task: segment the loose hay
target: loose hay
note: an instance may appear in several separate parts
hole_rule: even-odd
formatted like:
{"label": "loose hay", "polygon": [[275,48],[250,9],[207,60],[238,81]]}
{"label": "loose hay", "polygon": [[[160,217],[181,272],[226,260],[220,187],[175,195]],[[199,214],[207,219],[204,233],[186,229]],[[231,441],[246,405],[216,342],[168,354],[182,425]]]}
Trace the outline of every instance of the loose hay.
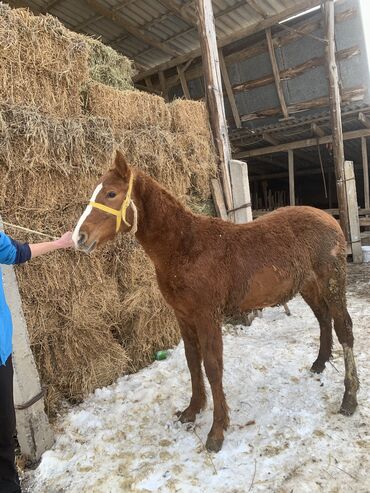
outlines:
{"label": "loose hay", "polygon": [[7,5],[0,2],[0,100],[8,103],[32,105],[41,111],[51,113],[56,116],[73,117],[81,114],[80,92],[82,84],[86,84],[88,77],[88,68],[87,63],[88,51],[87,46],[82,37],[68,30],[55,18],[49,15],[41,16],[33,16],[27,9],[12,9]]}

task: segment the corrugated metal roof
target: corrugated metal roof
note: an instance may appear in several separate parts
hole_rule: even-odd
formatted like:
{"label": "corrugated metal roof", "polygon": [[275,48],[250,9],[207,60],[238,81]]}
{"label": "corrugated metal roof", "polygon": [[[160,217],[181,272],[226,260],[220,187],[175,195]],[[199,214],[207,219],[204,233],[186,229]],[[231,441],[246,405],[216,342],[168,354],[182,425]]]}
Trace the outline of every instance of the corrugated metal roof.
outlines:
{"label": "corrugated metal roof", "polygon": [[[185,54],[199,48],[199,44],[194,3],[189,0],[170,0],[172,2],[156,0],[96,0],[89,2],[82,0],[23,0],[9,3],[28,6],[35,11],[46,11],[60,19],[68,28],[90,34],[100,38],[108,44],[113,44],[115,49],[132,58],[141,66],[148,69],[169,61],[177,55]],[[287,9],[296,8],[306,0],[256,0],[248,2],[247,0],[213,0],[213,4],[217,36],[221,39],[244,28],[249,28],[257,24],[266,17],[284,13]],[[165,52],[145,42],[139,34],[133,35],[127,31],[117,19],[110,19],[101,14],[99,7],[106,9],[111,14],[115,13],[134,27],[143,29],[157,41],[165,43],[167,48],[173,50],[173,54]]]}

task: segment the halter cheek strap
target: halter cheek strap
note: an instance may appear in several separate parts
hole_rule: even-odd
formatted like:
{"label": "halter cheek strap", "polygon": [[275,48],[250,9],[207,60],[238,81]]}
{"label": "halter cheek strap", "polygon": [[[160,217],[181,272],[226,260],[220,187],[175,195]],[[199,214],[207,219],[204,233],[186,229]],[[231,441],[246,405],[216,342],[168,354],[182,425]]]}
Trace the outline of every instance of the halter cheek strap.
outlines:
{"label": "halter cheek strap", "polygon": [[126,220],[126,214],[127,210],[130,205],[131,201],[131,197],[133,185],[133,173],[131,172],[128,189],[126,196],[124,200],[120,209],[118,210],[111,208],[100,203],[94,202],[90,202],[89,205],[94,208],[98,209],[109,214],[116,216],[116,233],[118,232],[121,226],[122,220],[127,226],[131,226]]}

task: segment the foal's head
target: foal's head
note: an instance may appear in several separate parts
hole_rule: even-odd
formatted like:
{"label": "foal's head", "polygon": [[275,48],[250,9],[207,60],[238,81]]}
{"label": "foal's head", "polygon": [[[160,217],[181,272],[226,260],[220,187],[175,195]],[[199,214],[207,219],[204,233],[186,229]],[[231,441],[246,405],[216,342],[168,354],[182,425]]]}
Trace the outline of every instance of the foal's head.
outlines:
{"label": "foal's head", "polygon": [[114,167],[105,174],[100,180],[93,193],[89,203],[79,220],[73,232],[73,238],[76,248],[85,252],[90,253],[98,246],[113,238],[119,231],[126,232],[136,229],[136,207],[132,200],[132,190],[134,177],[133,171],[128,165],[124,157],[121,152],[117,151],[114,160]]}

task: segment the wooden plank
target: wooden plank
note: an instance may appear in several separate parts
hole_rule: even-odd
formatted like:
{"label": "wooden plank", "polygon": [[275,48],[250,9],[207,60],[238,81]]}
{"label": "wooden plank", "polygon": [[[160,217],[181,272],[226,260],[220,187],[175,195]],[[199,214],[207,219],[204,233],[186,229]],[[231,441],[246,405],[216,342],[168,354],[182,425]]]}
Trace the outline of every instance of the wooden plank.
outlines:
{"label": "wooden plank", "polygon": [[232,112],[235,124],[237,128],[241,128],[242,126],[239,113],[235,99],[234,93],[231,85],[225,61],[222,51],[223,50],[219,50],[219,57],[221,73],[224,84],[230,105]]}
{"label": "wooden plank", "polygon": [[[282,12],[268,17],[253,25],[239,29],[230,34],[224,36],[218,40],[218,47],[220,48],[240,39],[245,38],[251,35],[264,30],[272,26],[277,24],[287,18],[309,9],[317,6],[321,4],[321,0],[301,0],[300,2],[296,3]],[[186,62],[190,58],[195,58],[201,55],[201,48],[197,48],[183,55],[181,55],[159,65],[141,74],[138,74],[134,80],[140,80],[146,76],[155,74],[160,70],[165,70]]]}
{"label": "wooden plank", "polygon": [[[41,392],[41,386],[34,358],[30,346],[26,323],[23,312],[21,299],[13,266],[6,265],[2,266],[4,283],[4,292],[12,315],[13,327],[13,355],[14,377],[14,400],[16,408],[17,435],[22,454],[33,462],[38,461],[43,453],[52,446],[54,440],[53,433],[44,410],[44,401]],[[25,409],[17,409],[40,394],[41,398]],[[0,231],[3,227],[0,217]]]}
{"label": "wooden plank", "polygon": [[[362,263],[363,259],[361,244],[361,240],[359,220],[356,186],[353,162],[349,161],[345,161],[344,166],[344,177],[346,185],[345,189],[346,193],[346,198],[348,203],[349,235],[352,251],[353,263]],[[341,215],[341,211],[339,208],[339,215]]]}
{"label": "wooden plank", "polygon": [[[286,152],[289,150],[301,149],[316,146],[319,144],[325,144],[332,143],[333,139],[332,135],[328,135],[323,137],[304,139],[299,141],[284,143],[277,145],[235,153],[235,159],[260,156],[281,152]],[[370,136],[370,129],[362,129],[343,133],[343,139],[346,141]]]}
{"label": "wooden plank", "polygon": [[370,209],[370,203],[369,180],[369,168],[368,157],[367,142],[365,137],[361,138],[362,160],[363,170],[364,192],[364,203],[365,209]]}
{"label": "wooden plank", "polygon": [[248,167],[246,162],[235,160],[230,160],[230,171],[234,204],[234,208],[242,207],[234,212],[235,218],[235,223],[240,224],[252,221],[253,220],[251,200],[248,173]]}
{"label": "wooden plank", "polygon": [[282,111],[284,118],[288,118],[289,116],[284,94],[283,91],[277,62],[272,37],[271,28],[267,28],[265,32],[270,60],[272,67],[275,83],[276,88]]}
{"label": "wooden plank", "polygon": [[190,93],[187,82],[185,74],[183,68],[178,66],[177,69],[183,93],[186,99],[191,99]]}
{"label": "wooden plank", "polygon": [[219,165],[226,206],[228,210],[233,209],[233,202],[231,184],[229,170],[229,162],[231,158],[231,150],[228,135],[227,123],[225,113],[220,68],[218,58],[218,52],[214,20],[211,0],[197,0],[197,9],[199,22],[198,26],[203,64],[203,70],[205,82],[207,107],[209,112],[212,131],[219,159]]}
{"label": "wooden plank", "polygon": [[220,181],[217,179],[211,179],[211,191],[214,204],[217,216],[221,218],[226,221],[228,220],[228,217],[221,185]]}
{"label": "wooden plank", "polygon": [[323,12],[324,17],[325,33],[328,43],[325,50],[327,65],[329,92],[329,101],[332,129],[332,138],[334,165],[336,180],[336,185],[338,204],[340,212],[340,221],[343,232],[347,240],[349,239],[349,214],[344,176],[344,145],[342,124],[341,111],[341,100],[338,71],[335,55],[335,29],[334,0],[325,0]]}
{"label": "wooden plank", "polygon": [[288,163],[289,183],[289,191],[290,205],[293,206],[295,205],[295,187],[294,166],[294,155],[292,150],[288,151]]}
{"label": "wooden plank", "polygon": [[[172,48],[166,43],[162,42],[153,36],[143,28],[134,24],[127,20],[125,16],[104,6],[104,5],[96,0],[83,0],[92,10],[115,23],[117,25],[123,28],[132,35],[137,38],[140,39],[150,46],[157,48],[159,50],[172,56],[176,56],[180,54],[176,49]],[[145,77],[152,75],[158,71],[145,74]]]}

